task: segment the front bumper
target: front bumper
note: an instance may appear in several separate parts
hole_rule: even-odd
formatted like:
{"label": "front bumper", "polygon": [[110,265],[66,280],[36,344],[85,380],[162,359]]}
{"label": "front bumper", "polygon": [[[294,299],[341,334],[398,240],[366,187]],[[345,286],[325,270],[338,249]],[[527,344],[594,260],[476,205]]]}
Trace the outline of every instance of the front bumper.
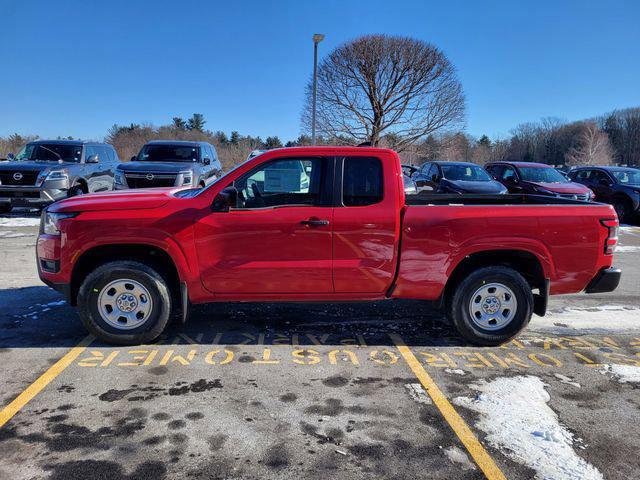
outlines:
{"label": "front bumper", "polygon": [[66,198],[68,189],[66,188],[45,188],[33,186],[22,186],[0,185],[0,204],[10,204],[13,206],[32,207],[40,207],[45,206],[63,198]]}
{"label": "front bumper", "polygon": [[598,273],[588,285],[585,290],[586,293],[602,293],[614,291],[618,287],[621,277],[621,269],[609,267],[601,270]]}

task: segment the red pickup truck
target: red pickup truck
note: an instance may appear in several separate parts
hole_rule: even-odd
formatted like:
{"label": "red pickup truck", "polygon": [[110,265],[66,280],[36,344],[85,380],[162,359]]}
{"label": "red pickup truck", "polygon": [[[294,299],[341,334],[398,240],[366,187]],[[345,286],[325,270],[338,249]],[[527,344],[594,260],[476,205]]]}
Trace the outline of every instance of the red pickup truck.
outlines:
{"label": "red pickup truck", "polygon": [[404,298],[437,301],[463,337],[476,344],[495,345],[514,337],[529,321],[532,314],[544,315],[549,294],[608,292],[617,288],[621,270],[611,268],[619,221],[611,206],[532,195],[405,195],[400,158],[392,150],[354,147],[304,147],[272,150],[247,161],[204,189],[165,188],[111,192],[70,198],[53,204],[44,212],[36,250],[39,273],[43,282],[65,294],[70,304],[77,305],[85,327],[102,340],[123,345],[150,342],[160,335],[172,317],[186,319],[191,304],[231,301],[356,301]]}

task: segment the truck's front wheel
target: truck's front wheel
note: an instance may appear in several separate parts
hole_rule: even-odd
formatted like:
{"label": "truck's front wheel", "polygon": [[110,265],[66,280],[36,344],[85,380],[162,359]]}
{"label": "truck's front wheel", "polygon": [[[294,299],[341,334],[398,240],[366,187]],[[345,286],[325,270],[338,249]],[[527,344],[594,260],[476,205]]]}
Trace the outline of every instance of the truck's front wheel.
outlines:
{"label": "truck's front wheel", "polygon": [[131,345],[151,342],[159,336],[169,321],[171,313],[171,295],[167,284],[161,275],[152,268],[142,263],[133,261],[114,261],[102,265],[88,275],[83,282],[78,292],[78,305],[81,320],[87,329],[98,338],[107,342],[124,345]]}
{"label": "truck's front wheel", "polygon": [[478,269],[469,275],[456,287],[448,307],[448,315],[460,334],[467,340],[475,344],[487,346],[493,346],[501,344],[516,336],[529,323],[533,310],[533,297],[530,286],[519,272],[507,267],[497,266]]}

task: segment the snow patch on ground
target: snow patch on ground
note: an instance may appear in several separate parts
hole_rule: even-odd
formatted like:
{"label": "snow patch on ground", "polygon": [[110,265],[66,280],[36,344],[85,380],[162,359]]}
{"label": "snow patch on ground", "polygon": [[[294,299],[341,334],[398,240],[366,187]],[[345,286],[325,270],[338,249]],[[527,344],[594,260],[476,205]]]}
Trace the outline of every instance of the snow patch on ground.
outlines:
{"label": "snow patch on ground", "polygon": [[0,227],[28,227],[39,226],[40,222],[40,218],[15,217],[8,218],[0,218]]}
{"label": "snow patch on ground", "polygon": [[628,253],[639,252],[640,250],[640,246],[627,246],[617,245],[615,249],[615,253]]}
{"label": "snow patch on ground", "polygon": [[504,377],[472,386],[478,393],[475,398],[459,397],[454,400],[456,404],[479,413],[480,417],[477,427],[486,433],[488,441],[510,458],[537,471],[536,479],[547,479],[602,480],[603,476],[596,468],[577,455],[573,448],[574,438],[571,432],[559,423],[557,415],[548,405],[550,398],[541,379],[534,376],[519,376],[510,378]]}
{"label": "snow patch on ground", "polygon": [[466,453],[456,446],[452,446],[448,448],[443,450],[448,459],[453,463],[459,465],[464,470],[476,470],[475,466],[470,460]]}
{"label": "snow patch on ground", "polygon": [[463,376],[467,373],[464,370],[460,369],[456,369],[446,368],[445,371],[447,373]]}
{"label": "snow patch on ground", "polygon": [[16,232],[9,230],[7,231],[0,231],[0,238],[15,238],[28,237],[33,236],[33,234],[21,233]]}
{"label": "snow patch on ground", "polygon": [[418,403],[425,404],[431,404],[432,402],[429,396],[420,383],[413,383],[411,384],[405,384],[406,389],[407,388],[412,399]]}
{"label": "snow patch on ground", "polygon": [[577,388],[581,388],[581,385],[577,382],[573,381],[570,377],[560,374],[554,372],[554,376],[558,379],[559,379],[561,383],[567,384],[573,386]]}
{"label": "snow patch on ground", "polygon": [[613,365],[605,365],[603,372],[604,373],[609,375],[620,383],[640,383],[640,367],[631,365],[611,364]]}
{"label": "snow patch on ground", "polygon": [[550,311],[543,317],[533,316],[529,326],[531,331],[543,331],[563,335],[572,335],[577,329],[584,333],[595,334],[615,331],[619,332],[640,331],[640,308],[615,305],[602,305],[597,307],[585,308],[569,307],[556,312]]}

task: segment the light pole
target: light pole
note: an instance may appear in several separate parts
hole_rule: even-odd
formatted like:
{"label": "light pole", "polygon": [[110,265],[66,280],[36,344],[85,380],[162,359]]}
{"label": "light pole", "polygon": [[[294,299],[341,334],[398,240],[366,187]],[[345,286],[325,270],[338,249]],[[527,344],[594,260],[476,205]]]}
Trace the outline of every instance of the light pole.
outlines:
{"label": "light pole", "polygon": [[312,145],[316,145],[316,109],[317,87],[317,54],[318,44],[326,37],[322,34],[313,34],[314,50],[314,57],[313,80],[313,88],[312,111]]}

